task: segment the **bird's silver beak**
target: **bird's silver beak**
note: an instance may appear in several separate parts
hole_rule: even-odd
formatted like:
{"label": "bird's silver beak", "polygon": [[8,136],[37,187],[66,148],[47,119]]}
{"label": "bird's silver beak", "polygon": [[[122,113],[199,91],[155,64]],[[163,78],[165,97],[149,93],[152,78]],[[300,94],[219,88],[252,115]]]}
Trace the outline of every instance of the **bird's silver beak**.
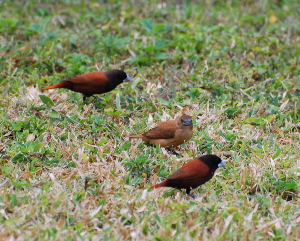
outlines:
{"label": "bird's silver beak", "polygon": [[184,121],[183,119],[183,124],[184,126],[188,126],[192,125],[192,119],[185,119]]}
{"label": "bird's silver beak", "polygon": [[123,82],[127,82],[131,81],[131,79],[129,75],[127,73],[126,75],[126,79],[123,80]]}
{"label": "bird's silver beak", "polygon": [[218,167],[226,167],[226,162],[225,162],[222,160],[218,165]]}

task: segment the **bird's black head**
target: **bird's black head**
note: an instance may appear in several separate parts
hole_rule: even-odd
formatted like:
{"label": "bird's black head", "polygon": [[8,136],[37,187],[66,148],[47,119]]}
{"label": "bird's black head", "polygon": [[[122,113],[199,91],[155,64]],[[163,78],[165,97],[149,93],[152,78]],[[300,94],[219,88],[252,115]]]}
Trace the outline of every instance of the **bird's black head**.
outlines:
{"label": "bird's black head", "polygon": [[131,81],[131,79],[124,71],[115,69],[114,70],[110,70],[105,72],[106,77],[108,78],[109,82],[113,83],[117,85],[123,83],[121,82],[126,82]]}
{"label": "bird's black head", "polygon": [[208,166],[209,166],[212,171],[214,171],[219,167],[225,167],[226,165],[227,164],[218,157],[218,156],[210,154],[206,154],[208,155],[204,155],[198,158],[203,162]]}

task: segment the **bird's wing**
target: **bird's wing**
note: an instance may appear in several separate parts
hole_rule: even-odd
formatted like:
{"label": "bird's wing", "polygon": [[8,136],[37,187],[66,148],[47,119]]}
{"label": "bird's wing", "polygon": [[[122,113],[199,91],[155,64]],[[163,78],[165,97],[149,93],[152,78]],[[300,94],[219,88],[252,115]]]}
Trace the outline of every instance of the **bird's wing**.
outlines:
{"label": "bird's wing", "polygon": [[210,175],[210,170],[208,166],[204,163],[199,160],[200,159],[196,159],[194,160],[189,162],[185,164],[178,170],[167,179],[171,180],[190,179],[195,179],[195,178],[199,179],[200,178],[204,178]]}
{"label": "bird's wing", "polygon": [[149,139],[169,139],[174,138],[176,130],[178,129],[175,122],[173,121],[167,121],[161,123],[147,132],[142,135]]}
{"label": "bird's wing", "polygon": [[78,75],[72,77],[66,80],[77,85],[81,85],[83,86],[87,85],[91,87],[99,87],[99,85],[101,85],[105,86],[108,80],[104,73],[105,72],[95,71],[96,72],[91,72]]}

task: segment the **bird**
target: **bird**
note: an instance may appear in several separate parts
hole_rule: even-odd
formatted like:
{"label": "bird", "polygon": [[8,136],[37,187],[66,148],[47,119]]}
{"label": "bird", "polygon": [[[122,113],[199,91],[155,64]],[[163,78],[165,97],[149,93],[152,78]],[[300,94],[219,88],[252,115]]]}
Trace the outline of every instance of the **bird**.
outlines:
{"label": "bird", "polygon": [[151,189],[162,187],[171,187],[179,189],[186,189],[186,194],[191,197],[195,198],[195,195],[191,194],[190,191],[195,188],[209,181],[213,176],[217,168],[226,166],[226,163],[217,156],[216,155],[208,154],[209,155],[204,155],[197,158],[193,160],[188,162],[185,164],[173,174],[164,181],[160,183],[150,186]]}
{"label": "bird", "polygon": [[43,88],[43,90],[46,90],[60,88],[65,88],[71,90],[75,92],[79,92],[83,94],[83,101],[88,97],[92,96],[100,101],[104,100],[94,94],[101,94],[109,92],[116,88],[120,83],[131,81],[130,76],[121,70],[114,69],[103,72],[104,71],[97,71],[89,72],[74,76],[67,79],[63,82]]}
{"label": "bird", "polygon": [[[187,115],[183,113],[179,118],[175,120],[171,120],[160,123],[146,133],[135,135],[129,135],[129,139],[137,138],[141,138],[145,142],[151,143],[155,145],[159,145],[160,147],[167,148],[167,150],[173,150],[171,149],[186,142],[190,140],[193,134],[193,129],[192,116]],[[173,152],[174,154],[178,154],[174,151]]]}

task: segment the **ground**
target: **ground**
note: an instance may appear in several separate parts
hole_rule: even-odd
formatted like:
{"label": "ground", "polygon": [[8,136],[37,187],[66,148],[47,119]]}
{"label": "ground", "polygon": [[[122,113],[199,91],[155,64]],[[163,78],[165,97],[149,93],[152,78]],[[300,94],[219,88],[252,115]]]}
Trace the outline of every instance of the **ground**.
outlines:
{"label": "ground", "polygon": [[[0,109],[0,176],[0,240],[300,240],[300,133],[300,75],[299,61],[300,51],[299,2],[291,0],[255,1],[144,1],[140,0],[118,1],[33,1],[0,2]],[[168,188],[149,190],[150,185],[163,180],[188,161],[207,153],[216,154],[227,162],[226,168],[219,168],[211,181],[192,191],[196,198],[192,199],[181,191]],[[119,85],[114,91],[101,95],[102,103],[92,97],[83,102],[81,94],[65,90],[41,91],[44,86],[58,83],[70,76],[96,70],[114,69],[122,69],[132,77],[132,82]],[[126,136],[147,131],[157,123],[178,117],[183,112],[193,116],[194,134],[191,140],[177,149],[181,156],[171,155],[163,149],[148,145],[138,140],[129,140]]]}

